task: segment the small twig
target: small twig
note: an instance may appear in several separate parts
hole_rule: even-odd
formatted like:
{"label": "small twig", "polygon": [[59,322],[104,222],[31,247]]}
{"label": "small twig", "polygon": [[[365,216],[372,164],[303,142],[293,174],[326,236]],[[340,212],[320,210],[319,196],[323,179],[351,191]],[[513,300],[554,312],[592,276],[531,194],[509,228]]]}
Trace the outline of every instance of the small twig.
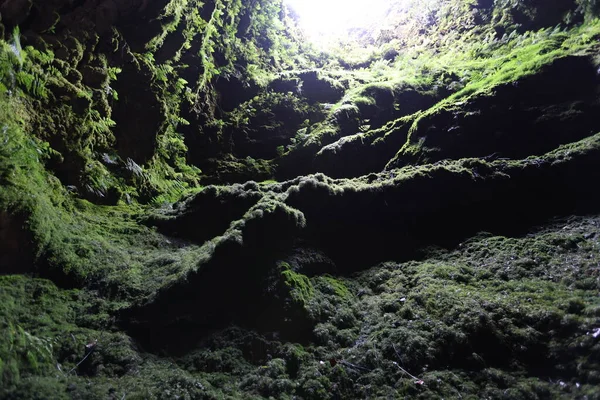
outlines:
{"label": "small twig", "polygon": [[86,353],[83,359],[74,367],[66,374],[70,374],[72,372],[82,364],[94,351],[97,345],[97,339],[85,345],[86,351]]}
{"label": "small twig", "polygon": [[408,375],[410,377],[415,380],[415,383],[420,384],[424,384],[424,381],[421,379],[411,374],[399,365],[398,364],[397,362],[391,362],[395,365],[404,373]]}
{"label": "small twig", "polygon": [[[419,385],[425,384],[423,380],[411,374],[403,368],[396,362],[391,362],[395,365],[404,373],[411,377],[413,379],[414,379],[416,384],[421,384]],[[401,357],[398,351],[393,343],[392,344],[393,350],[395,351],[396,355],[401,363],[403,364],[402,358]]]}
{"label": "small twig", "polygon": [[403,367],[404,365],[402,359],[402,358],[399,353],[394,344],[392,343],[393,350],[394,350],[396,355],[398,358],[398,359],[402,365]]}
{"label": "small twig", "polygon": [[78,367],[93,353],[90,350],[85,356],[77,365],[70,370],[67,374],[69,374],[75,370]]}
{"label": "small twig", "polygon": [[357,365],[353,364],[343,360],[340,360],[339,363],[348,367],[369,372],[371,371],[370,369]]}

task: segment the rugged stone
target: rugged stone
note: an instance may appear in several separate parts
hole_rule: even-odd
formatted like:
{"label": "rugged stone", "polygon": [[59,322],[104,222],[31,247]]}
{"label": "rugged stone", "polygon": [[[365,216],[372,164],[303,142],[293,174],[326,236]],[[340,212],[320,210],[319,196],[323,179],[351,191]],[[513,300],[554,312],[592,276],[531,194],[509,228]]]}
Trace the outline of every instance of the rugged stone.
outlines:
{"label": "rugged stone", "polygon": [[33,239],[24,226],[26,222],[26,218],[22,216],[12,215],[5,211],[0,211],[0,275],[13,274],[25,274],[34,272],[34,261],[33,257],[34,251]]}
{"label": "rugged stone", "polygon": [[519,159],[531,155],[540,155],[560,145],[578,140],[600,130],[600,125],[592,116],[600,110],[600,103],[597,97],[600,82],[595,63],[589,57],[567,57],[555,61],[537,74],[495,88],[492,94],[480,96],[468,102],[458,111],[442,111],[418,122],[418,127],[409,140],[422,145],[424,149],[414,155],[403,156],[402,151],[395,161],[395,165],[421,160],[429,162],[450,158],[493,156],[503,158]]}
{"label": "rugged stone", "polygon": [[2,20],[4,24],[13,27],[18,25],[22,23],[27,17],[30,11],[33,4],[32,0],[7,0],[2,2],[0,6],[0,12],[2,16]]}
{"label": "rugged stone", "polygon": [[330,79],[319,77],[318,71],[308,71],[300,73],[299,76],[301,83],[300,89],[304,97],[305,97],[312,102],[333,103],[337,101],[342,97],[344,90],[338,83]]}

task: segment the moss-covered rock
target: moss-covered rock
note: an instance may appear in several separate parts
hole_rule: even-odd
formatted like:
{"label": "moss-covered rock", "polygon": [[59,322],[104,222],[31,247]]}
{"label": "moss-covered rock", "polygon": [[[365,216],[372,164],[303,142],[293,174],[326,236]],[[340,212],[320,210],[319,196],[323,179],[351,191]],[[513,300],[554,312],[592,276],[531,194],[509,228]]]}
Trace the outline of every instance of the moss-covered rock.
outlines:
{"label": "moss-covered rock", "polygon": [[591,117],[599,103],[595,99],[598,86],[597,66],[592,58],[574,56],[559,59],[544,67],[537,74],[522,78],[512,83],[496,86],[491,93],[470,100],[458,110],[447,109],[421,119],[411,134],[409,143],[418,143],[420,151],[414,152],[406,145],[393,160],[392,165],[419,162],[433,162],[443,159],[469,157],[494,157],[516,159],[544,153],[562,144],[579,140],[600,128]]}
{"label": "moss-covered rock", "polygon": [[519,1],[416,0],[393,3],[374,31],[354,32],[367,47],[342,42],[328,54],[314,49],[297,29],[293,14],[278,0],[140,1],[0,1],[0,332],[0,397],[10,399],[82,398],[323,399],[388,398],[595,398],[599,397],[598,197],[600,129],[594,117],[598,110],[598,5],[593,0]]}

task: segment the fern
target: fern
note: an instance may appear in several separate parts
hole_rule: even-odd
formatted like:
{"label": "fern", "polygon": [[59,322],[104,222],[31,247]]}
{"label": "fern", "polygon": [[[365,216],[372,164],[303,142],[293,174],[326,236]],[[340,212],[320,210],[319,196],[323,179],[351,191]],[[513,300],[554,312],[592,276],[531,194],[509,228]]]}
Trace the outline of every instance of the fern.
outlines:
{"label": "fern", "polygon": [[97,110],[91,109],[84,120],[88,135],[85,141],[85,146],[90,148],[92,150],[97,146],[104,148],[108,148],[114,139],[112,132],[112,128],[116,126],[116,122],[108,117],[101,117],[99,112]]}
{"label": "fern", "polygon": [[45,52],[40,51],[36,49],[31,46],[27,46],[25,50],[27,55],[29,59],[33,60],[37,64],[43,66],[47,66],[51,65],[54,60],[54,53],[49,50]]}
{"label": "fern", "polygon": [[88,121],[88,124],[92,133],[95,135],[107,134],[111,134],[111,128],[117,125],[115,121],[107,117],[102,117],[98,120],[92,120]]}
{"label": "fern", "polygon": [[167,83],[169,79],[169,77],[173,72],[173,67],[169,65],[163,64],[164,65],[159,65],[155,68],[154,73],[154,75],[155,79],[165,83]]}
{"label": "fern", "polygon": [[18,71],[16,74],[16,80],[19,86],[21,86],[25,92],[35,97],[42,98],[47,98],[48,94],[47,90],[45,86],[45,80],[36,74],[36,75],[31,74],[24,71]]}

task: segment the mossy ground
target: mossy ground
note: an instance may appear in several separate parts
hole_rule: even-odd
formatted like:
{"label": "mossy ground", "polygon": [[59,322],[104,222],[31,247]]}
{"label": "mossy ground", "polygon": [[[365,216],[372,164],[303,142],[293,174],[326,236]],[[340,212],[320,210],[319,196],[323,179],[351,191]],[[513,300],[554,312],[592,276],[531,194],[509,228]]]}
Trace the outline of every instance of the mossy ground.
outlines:
{"label": "mossy ground", "polygon": [[[350,278],[317,277],[309,280],[314,295],[304,301],[314,325],[314,342],[303,345],[280,341],[277,337],[237,328],[214,333],[198,349],[181,358],[161,359],[141,353],[127,336],[115,330],[106,304],[83,291],[57,289],[51,282],[25,277],[5,277],[0,280],[4,330],[1,351],[4,398],[105,398],[109,396],[132,398],[293,398],[379,398],[407,396],[417,398],[449,397],[570,398],[597,398],[599,346],[595,337],[600,307],[598,296],[598,217],[590,216],[557,220],[522,237],[503,237],[482,233],[450,251],[431,248],[422,261],[384,263]],[[85,344],[97,340],[97,348],[80,367],[75,366],[85,355]],[[424,383],[417,382],[402,370],[419,378]]]}

